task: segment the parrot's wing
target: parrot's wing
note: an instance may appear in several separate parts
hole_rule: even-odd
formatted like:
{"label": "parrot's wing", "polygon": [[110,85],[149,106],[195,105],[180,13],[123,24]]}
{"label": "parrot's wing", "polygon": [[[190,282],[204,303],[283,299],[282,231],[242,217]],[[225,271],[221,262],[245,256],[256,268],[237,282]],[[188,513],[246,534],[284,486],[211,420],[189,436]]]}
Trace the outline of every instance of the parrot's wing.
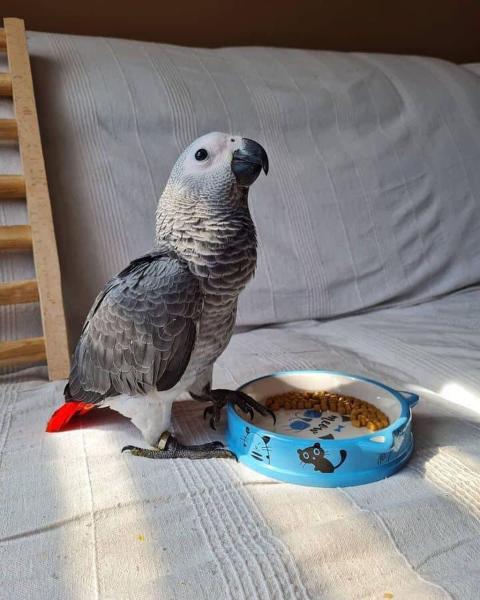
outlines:
{"label": "parrot's wing", "polygon": [[179,381],[188,364],[196,336],[196,328],[203,306],[203,296],[198,279],[189,271],[185,263],[173,255],[162,252],[153,252],[135,260],[109,283],[97,297],[88,316],[74,354],[69,381],[65,389],[65,398],[89,402],[99,402],[104,398],[122,393],[132,395],[155,389],[162,390],[170,389]]}

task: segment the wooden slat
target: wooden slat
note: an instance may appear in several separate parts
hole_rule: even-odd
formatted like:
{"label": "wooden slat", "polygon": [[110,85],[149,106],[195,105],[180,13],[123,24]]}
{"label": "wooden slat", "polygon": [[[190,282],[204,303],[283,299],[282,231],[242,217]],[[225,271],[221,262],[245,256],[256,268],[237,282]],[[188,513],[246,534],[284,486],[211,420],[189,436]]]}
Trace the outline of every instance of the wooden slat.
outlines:
{"label": "wooden slat", "polygon": [[49,194],[40,136],[24,23],[21,19],[5,18],[4,25],[6,35],[9,70],[12,76],[13,101],[18,130],[19,145],[26,187],[28,218],[32,232],[34,261],[39,292],[43,331],[45,340],[49,379],[60,379],[69,377],[70,360],[62,295],[59,263]]}
{"label": "wooden slat", "polygon": [[12,81],[9,73],[0,73],[0,96],[12,97]]}
{"label": "wooden slat", "polygon": [[26,197],[26,193],[25,180],[23,176],[19,175],[0,175],[0,200],[5,199],[21,199]]}
{"label": "wooden slat", "polygon": [[13,226],[0,226],[0,250],[28,250],[32,248],[32,231],[30,225],[15,225]]}
{"label": "wooden slat", "polygon": [[9,141],[18,139],[18,132],[17,127],[16,120],[12,119],[0,119],[0,140],[7,140]]}
{"label": "wooden slat", "polygon": [[0,342],[0,366],[25,364],[29,363],[46,362],[45,340],[42,336],[37,338],[28,338],[10,341]]}
{"label": "wooden slat", "polygon": [[6,50],[6,38],[5,31],[4,29],[0,29],[0,51],[2,51]]}
{"label": "wooden slat", "polygon": [[8,305],[38,302],[39,299],[37,282],[33,279],[29,280],[23,280],[1,283],[0,284],[0,305]]}

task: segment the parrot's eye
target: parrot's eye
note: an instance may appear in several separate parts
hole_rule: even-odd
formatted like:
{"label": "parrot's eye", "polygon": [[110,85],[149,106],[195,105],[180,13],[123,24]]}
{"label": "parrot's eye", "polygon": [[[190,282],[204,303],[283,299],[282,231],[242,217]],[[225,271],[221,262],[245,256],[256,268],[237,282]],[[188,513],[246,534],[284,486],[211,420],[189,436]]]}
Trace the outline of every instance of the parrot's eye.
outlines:
{"label": "parrot's eye", "polygon": [[200,148],[202,149],[197,150],[195,154],[195,159],[198,161],[204,161],[208,156],[208,152],[204,148]]}

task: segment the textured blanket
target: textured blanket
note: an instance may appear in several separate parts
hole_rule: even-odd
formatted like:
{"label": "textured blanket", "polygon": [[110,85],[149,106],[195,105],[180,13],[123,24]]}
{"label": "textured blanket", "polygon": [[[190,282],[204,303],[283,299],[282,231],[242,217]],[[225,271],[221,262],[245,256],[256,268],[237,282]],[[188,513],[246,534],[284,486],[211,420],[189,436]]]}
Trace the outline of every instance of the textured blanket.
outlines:
{"label": "textured blanket", "polygon": [[[480,293],[472,289],[423,306],[389,310],[322,323],[313,321],[248,331],[235,335],[216,372],[217,384],[234,386],[256,375],[282,368],[335,367],[377,377],[389,383],[420,391],[422,398],[414,412],[416,450],[407,468],[389,479],[362,487],[339,489],[316,489],[283,484],[263,477],[232,461],[150,461],[120,454],[123,444],[141,441],[135,428],[126,420],[106,411],[77,422],[72,430],[55,435],[42,432],[48,415],[61,399],[62,383],[46,383],[41,369],[6,378],[0,387],[0,599],[114,599],[157,600],[214,598],[227,599],[385,599],[457,599],[476,600],[480,575],[480,449],[478,307]],[[176,404],[175,425],[179,437],[197,442],[216,437],[200,417],[204,406],[189,401]]]}

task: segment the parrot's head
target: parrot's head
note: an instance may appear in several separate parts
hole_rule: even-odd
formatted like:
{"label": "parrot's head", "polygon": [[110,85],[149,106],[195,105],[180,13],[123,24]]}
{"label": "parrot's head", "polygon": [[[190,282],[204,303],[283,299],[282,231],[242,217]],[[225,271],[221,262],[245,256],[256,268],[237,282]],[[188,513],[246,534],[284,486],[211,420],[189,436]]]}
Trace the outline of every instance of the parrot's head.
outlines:
{"label": "parrot's head", "polygon": [[255,182],[262,170],[268,174],[268,157],[262,146],[253,140],[236,135],[214,132],[202,136],[187,147],[175,163],[164,191],[159,201],[156,218],[157,241],[166,240],[183,256],[194,255],[202,244],[207,245],[209,255],[218,250],[232,251],[232,244],[242,238],[243,252],[253,258],[256,242],[255,230],[248,208],[248,194],[250,186]]}
{"label": "parrot's head", "polygon": [[202,136],[189,145],[180,156],[174,166],[161,199],[192,203],[198,208],[208,209],[227,205],[241,197],[246,198],[248,189],[255,181],[262,170],[267,174],[269,166],[267,154],[262,146],[253,140],[236,135],[214,132]]}

